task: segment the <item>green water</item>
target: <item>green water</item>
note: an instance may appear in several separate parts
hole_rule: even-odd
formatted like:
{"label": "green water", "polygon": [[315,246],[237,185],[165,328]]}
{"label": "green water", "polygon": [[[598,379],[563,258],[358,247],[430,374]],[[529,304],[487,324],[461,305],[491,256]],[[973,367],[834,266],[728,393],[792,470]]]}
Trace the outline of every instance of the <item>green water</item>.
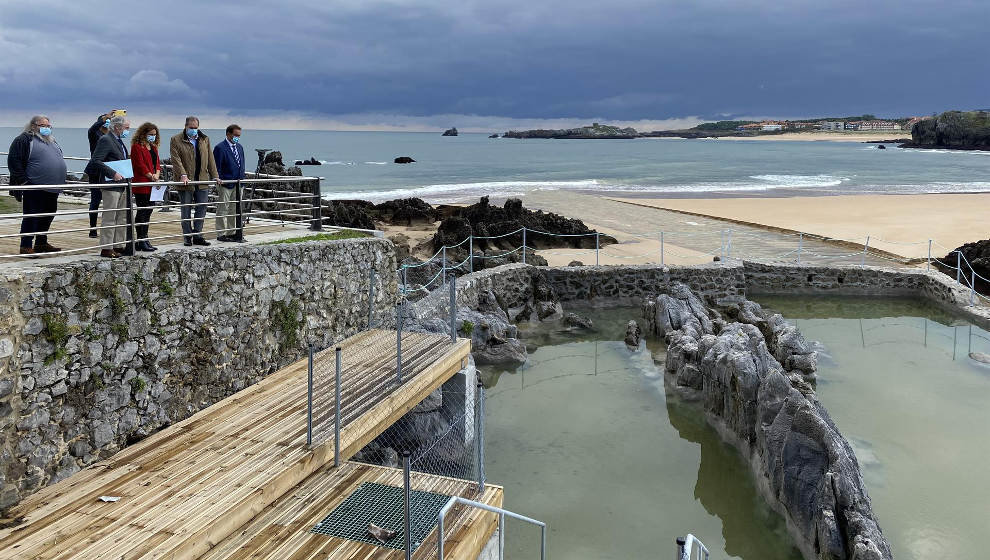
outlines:
{"label": "green water", "polygon": [[[661,369],[653,364],[650,349],[630,351],[622,341],[626,320],[640,316],[639,309],[615,309],[604,311],[578,310],[594,320],[598,333],[578,336],[557,332],[558,326],[542,326],[522,331],[531,351],[529,363],[515,371],[499,373],[492,368],[482,368],[488,389],[486,436],[486,466],[488,480],[505,486],[505,508],[549,522],[551,556],[568,559],[605,559],[668,558],[674,555],[674,538],[690,532],[701,538],[712,551],[712,559],[737,558],[748,560],[795,560],[801,557],[786,534],[782,519],[770,510],[756,492],[749,471],[734,448],[723,443],[704,420],[699,410],[665,394]],[[538,558],[538,529],[509,522],[506,541],[508,559]]]}
{"label": "green water", "polygon": [[918,301],[895,299],[761,297],[755,299],[793,319],[807,338],[822,342],[833,359],[820,363],[818,389],[819,397],[856,451],[878,519],[897,560],[916,560],[936,558],[990,558],[982,539],[990,529],[990,367],[968,358],[971,352],[990,354],[990,333]]}

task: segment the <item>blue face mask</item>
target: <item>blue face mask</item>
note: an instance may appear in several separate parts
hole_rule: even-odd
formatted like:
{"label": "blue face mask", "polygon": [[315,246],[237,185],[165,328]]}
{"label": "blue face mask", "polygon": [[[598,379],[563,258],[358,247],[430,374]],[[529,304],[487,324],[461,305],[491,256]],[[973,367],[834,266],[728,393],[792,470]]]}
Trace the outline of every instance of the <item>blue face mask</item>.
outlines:
{"label": "blue face mask", "polygon": [[125,138],[129,137],[130,133],[130,129],[126,129],[122,131],[120,135],[120,138]]}
{"label": "blue face mask", "polygon": [[109,129],[110,127],[111,122],[110,119],[106,119],[104,123],[103,128],[105,128]]}
{"label": "blue face mask", "polygon": [[234,144],[238,144],[239,142],[240,137],[236,136],[234,136],[233,138],[232,136],[232,141]]}
{"label": "blue face mask", "polygon": [[39,134],[42,136],[47,136],[51,135],[52,131],[51,127],[39,127]]}
{"label": "blue face mask", "polygon": [[156,139],[156,135],[147,135],[147,141],[150,143],[154,143]]}
{"label": "blue face mask", "polygon": [[198,135],[198,129],[194,128],[191,128],[186,130],[186,135],[190,138],[196,138]]}

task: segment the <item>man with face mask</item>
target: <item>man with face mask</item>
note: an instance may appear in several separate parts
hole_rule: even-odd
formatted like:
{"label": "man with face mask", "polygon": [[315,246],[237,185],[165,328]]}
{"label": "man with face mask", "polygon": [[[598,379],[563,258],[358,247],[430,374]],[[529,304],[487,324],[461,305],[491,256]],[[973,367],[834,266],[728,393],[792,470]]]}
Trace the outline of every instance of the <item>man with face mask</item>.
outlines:
{"label": "man with face mask", "polygon": [[108,258],[117,258],[123,255],[129,256],[133,254],[130,246],[124,246],[131,218],[127,205],[126,187],[120,183],[125,179],[105,162],[129,159],[129,153],[125,140],[130,134],[130,122],[123,116],[111,117],[108,133],[99,138],[86,172],[91,178],[95,174],[103,180],[103,210],[99,236],[101,249],[100,256]]}
{"label": "man with face mask", "polygon": [[[109,129],[110,119],[118,114],[122,116],[126,115],[126,111],[118,109],[113,110],[99,116],[94,124],[88,129],[87,134],[91,157],[95,151],[96,145],[101,137],[107,133]],[[90,199],[89,210],[90,230],[89,235],[92,239],[98,237],[96,226],[98,216],[98,212],[102,199],[103,189],[98,187],[90,187]],[[103,178],[98,175],[90,176],[87,172],[88,183],[96,185],[103,183]]]}
{"label": "man with face mask", "polygon": [[203,237],[202,232],[210,185],[188,184],[193,182],[214,180],[219,188],[220,181],[214,156],[209,139],[199,128],[199,119],[193,115],[186,118],[184,130],[170,139],[170,155],[173,168],[172,175],[185,184],[177,187],[182,205],[180,211],[185,246],[197,245],[210,246],[209,242]]}
{"label": "man with face mask", "polygon": [[244,242],[242,226],[237,219],[237,194],[235,190],[241,186],[236,182],[245,178],[245,155],[243,147],[240,145],[241,127],[235,124],[230,124],[226,130],[226,139],[218,144],[214,149],[214,155],[220,176],[225,183],[218,188],[219,201],[217,207],[216,220],[217,240],[223,242]]}
{"label": "man with face mask", "polygon": [[[66,183],[66,167],[61,148],[52,135],[51,121],[48,117],[39,115],[33,117],[25,127],[23,132],[15,138],[9,149],[8,164],[11,185],[60,185]],[[22,220],[20,254],[31,254],[57,252],[62,250],[49,244],[45,234],[49,229],[54,217],[53,215],[35,217],[31,214],[54,214],[57,210],[57,200],[61,190],[56,188],[26,189],[20,191],[25,216]]]}

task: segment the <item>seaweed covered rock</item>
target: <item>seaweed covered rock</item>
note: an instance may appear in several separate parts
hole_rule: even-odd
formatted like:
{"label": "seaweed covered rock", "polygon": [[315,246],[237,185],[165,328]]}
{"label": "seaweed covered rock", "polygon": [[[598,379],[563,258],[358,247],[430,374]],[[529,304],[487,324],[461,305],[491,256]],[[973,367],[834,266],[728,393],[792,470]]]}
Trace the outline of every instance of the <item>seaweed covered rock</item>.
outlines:
{"label": "seaweed covered rock", "polygon": [[407,198],[405,199],[398,199],[381,203],[374,206],[377,219],[392,225],[402,225],[411,226],[415,223],[426,224],[431,224],[439,218],[437,211],[429,204],[418,198]]}
{"label": "seaweed covered rock", "polygon": [[724,427],[720,433],[738,446],[751,465],[771,503],[784,514],[806,557],[824,560],[879,560],[892,558],[891,551],[875,518],[855,454],[798,370],[790,371],[779,362],[774,353],[791,357],[812,347],[781,319],[746,301],[727,314],[733,321],[725,322],[716,310],[707,308],[685,285],[677,283],[644,307],[650,329],[668,341],[665,366],[668,381],[679,392],[700,402],[714,424]]}

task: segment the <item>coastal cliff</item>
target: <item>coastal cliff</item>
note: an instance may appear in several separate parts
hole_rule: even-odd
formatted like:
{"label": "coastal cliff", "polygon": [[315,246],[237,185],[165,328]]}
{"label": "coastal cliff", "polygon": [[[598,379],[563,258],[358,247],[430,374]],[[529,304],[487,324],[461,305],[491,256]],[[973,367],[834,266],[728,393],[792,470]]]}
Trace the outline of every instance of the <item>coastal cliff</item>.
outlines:
{"label": "coastal cliff", "polygon": [[912,136],[912,141],[901,146],[910,148],[934,148],[968,150],[990,150],[990,113],[983,111],[964,112],[960,111],[947,111],[935,118],[922,120],[916,123],[911,130]]}
{"label": "coastal cliff", "polygon": [[689,398],[699,400],[721,436],[737,446],[750,463],[760,488],[774,507],[787,519],[789,528],[806,558],[824,560],[884,560],[893,556],[876,520],[854,452],[816,396],[813,385],[816,356],[814,347],[780,316],[764,312],[759,305],[746,300],[727,309],[730,322],[704,304],[685,284],[675,283],[663,294],[645,304],[645,311],[649,329],[668,342],[665,364],[668,380],[676,391]]}
{"label": "coastal cliff", "polygon": [[504,134],[503,138],[528,139],[629,139],[639,137],[639,133],[633,128],[623,128],[595,123],[591,126],[567,129],[539,129],[523,131],[509,131]]}

